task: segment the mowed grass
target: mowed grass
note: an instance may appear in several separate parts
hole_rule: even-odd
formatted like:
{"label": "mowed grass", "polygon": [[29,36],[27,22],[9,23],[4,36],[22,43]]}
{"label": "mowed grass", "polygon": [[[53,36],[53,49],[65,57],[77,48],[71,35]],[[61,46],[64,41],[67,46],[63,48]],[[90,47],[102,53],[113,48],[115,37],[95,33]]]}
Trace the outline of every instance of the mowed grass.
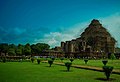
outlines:
{"label": "mowed grass", "polygon": [[[89,82],[87,81],[92,82],[100,82],[104,80],[99,80],[99,78],[106,78],[103,72],[100,72],[88,70],[73,68],[73,66],[70,70],[70,72],[68,72],[66,71],[66,67],[64,66],[57,65],[53,64],[50,68],[48,63],[40,63],[39,65],[35,62],[36,63],[26,62],[13,62],[1,63],[0,61],[0,82]],[[112,73],[111,78],[112,78],[114,79],[110,82],[119,82],[120,80],[120,75],[114,74],[113,75]]]}
{"label": "mowed grass", "polygon": [[[83,65],[88,66],[101,67],[103,66],[102,60],[88,60],[87,64],[85,64],[84,60],[80,59],[74,59],[74,61],[72,63],[76,65]],[[113,66],[114,68],[115,69],[120,70],[120,60],[108,60],[107,66],[108,65],[109,66]],[[62,61],[64,62],[63,63],[71,60],[67,59]],[[61,62],[61,60],[54,60],[57,62]]]}

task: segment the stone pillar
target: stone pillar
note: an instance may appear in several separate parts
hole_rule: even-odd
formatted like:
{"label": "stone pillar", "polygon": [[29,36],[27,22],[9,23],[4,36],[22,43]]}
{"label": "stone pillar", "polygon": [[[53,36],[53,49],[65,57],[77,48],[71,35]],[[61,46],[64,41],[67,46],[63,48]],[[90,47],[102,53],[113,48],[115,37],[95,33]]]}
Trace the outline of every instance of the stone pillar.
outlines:
{"label": "stone pillar", "polygon": [[69,52],[69,41],[66,41],[65,50],[65,52]]}
{"label": "stone pillar", "polygon": [[61,42],[61,47],[64,52],[65,50],[65,42]]}
{"label": "stone pillar", "polygon": [[83,51],[85,51],[86,47],[86,43],[87,42],[83,41],[83,46],[82,44],[83,48]]}

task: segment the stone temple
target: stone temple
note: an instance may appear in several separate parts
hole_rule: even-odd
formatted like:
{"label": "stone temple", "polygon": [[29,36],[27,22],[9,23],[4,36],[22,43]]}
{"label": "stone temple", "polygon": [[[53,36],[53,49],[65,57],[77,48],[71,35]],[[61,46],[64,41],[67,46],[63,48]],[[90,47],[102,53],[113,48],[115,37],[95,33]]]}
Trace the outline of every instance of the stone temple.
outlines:
{"label": "stone temple", "polygon": [[110,53],[114,53],[115,51],[115,45],[116,41],[107,30],[107,29],[103,27],[101,23],[100,24],[99,20],[93,19],[89,25],[80,36],[79,38],[73,39],[71,41],[61,42],[61,47],[62,51],[65,55],[67,57],[98,57],[100,58],[104,56],[107,57],[107,54]]}

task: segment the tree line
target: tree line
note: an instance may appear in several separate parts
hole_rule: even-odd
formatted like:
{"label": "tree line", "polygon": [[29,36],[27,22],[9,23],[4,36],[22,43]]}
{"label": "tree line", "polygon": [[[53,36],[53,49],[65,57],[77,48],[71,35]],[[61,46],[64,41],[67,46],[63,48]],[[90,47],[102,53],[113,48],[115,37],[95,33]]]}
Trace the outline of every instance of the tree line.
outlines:
{"label": "tree line", "polygon": [[6,55],[11,56],[21,56],[25,55],[26,56],[30,55],[35,54],[39,55],[43,50],[47,50],[51,47],[47,44],[45,43],[39,43],[30,45],[29,43],[25,44],[26,45],[18,44],[19,45],[5,43],[0,43],[0,56],[2,52],[3,53]]}

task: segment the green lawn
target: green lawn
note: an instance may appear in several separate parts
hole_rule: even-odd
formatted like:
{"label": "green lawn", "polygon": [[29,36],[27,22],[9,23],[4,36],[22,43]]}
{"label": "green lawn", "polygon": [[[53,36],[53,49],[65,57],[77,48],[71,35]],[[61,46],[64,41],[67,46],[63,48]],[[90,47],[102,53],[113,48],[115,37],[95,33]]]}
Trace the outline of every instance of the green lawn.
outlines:
{"label": "green lawn", "polygon": [[[53,63],[52,67],[47,67],[50,66],[46,63],[42,63],[38,65],[37,63],[25,62],[19,63],[21,62],[13,62],[1,63],[0,61],[0,82],[89,82],[87,81],[92,82],[100,82],[103,80],[97,80],[100,78],[105,78],[105,76],[103,72],[99,72],[88,70],[73,68],[72,67],[70,72],[66,72],[66,67],[64,66],[54,65]],[[111,78],[112,78],[114,79],[110,82],[116,82],[120,81],[120,75],[114,74],[113,75],[112,73]]]}
{"label": "green lawn", "polygon": [[[102,60],[89,60],[87,64],[85,64],[84,60],[76,59],[74,59],[73,64],[78,65],[85,65],[89,66],[102,67],[103,65]],[[116,69],[120,70],[120,60],[108,60],[108,61],[107,65],[115,67],[113,68]],[[64,62],[71,61],[68,59],[64,60],[62,61]],[[57,62],[61,62],[61,60],[54,60]]]}

